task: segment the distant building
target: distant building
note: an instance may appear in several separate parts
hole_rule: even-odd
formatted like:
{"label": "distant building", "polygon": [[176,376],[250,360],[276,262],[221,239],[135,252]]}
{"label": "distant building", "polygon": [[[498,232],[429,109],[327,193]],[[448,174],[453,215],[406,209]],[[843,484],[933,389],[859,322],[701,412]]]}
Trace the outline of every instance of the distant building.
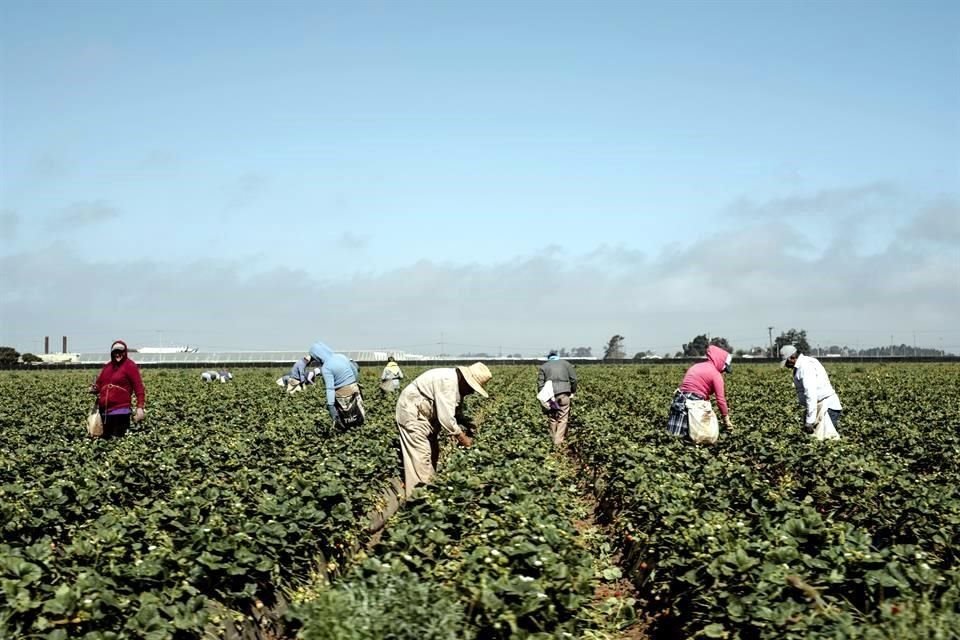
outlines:
{"label": "distant building", "polygon": [[186,346],[174,346],[172,347],[142,347],[135,349],[130,349],[130,353],[154,353],[161,354],[184,353],[196,353],[199,348]]}

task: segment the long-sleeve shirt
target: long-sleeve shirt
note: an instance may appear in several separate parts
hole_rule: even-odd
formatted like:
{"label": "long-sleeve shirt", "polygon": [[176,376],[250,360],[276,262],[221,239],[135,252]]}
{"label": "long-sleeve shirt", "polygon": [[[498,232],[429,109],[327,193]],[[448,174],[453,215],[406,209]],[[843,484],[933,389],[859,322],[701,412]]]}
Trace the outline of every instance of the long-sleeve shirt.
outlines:
{"label": "long-sleeve shirt", "polygon": [[318,342],[311,346],[309,353],[313,358],[322,362],[321,372],[325,383],[327,405],[333,405],[335,401],[335,390],[358,381],[358,369],[350,359],[340,353],[335,353],[324,343]]}
{"label": "long-sleeve shirt", "polygon": [[551,380],[555,396],[564,393],[575,394],[577,389],[578,381],[575,369],[572,364],[566,361],[553,356],[539,368],[537,387],[538,391],[542,389],[547,380]]}
{"label": "long-sleeve shirt", "polygon": [[793,380],[799,403],[805,410],[805,423],[811,425],[816,423],[817,407],[820,402],[825,402],[826,409],[843,410],[839,399],[829,380],[827,373],[820,362],[815,358],[801,354],[798,357],[793,370]]}
{"label": "long-sleeve shirt", "polygon": [[95,388],[98,395],[98,405],[105,413],[128,412],[131,407],[132,395],[136,395],[136,408],[143,408],[145,404],[145,388],[137,365],[125,356],[119,364],[111,361],[104,366],[95,383]]}
{"label": "long-sleeve shirt", "polygon": [[291,378],[303,383],[308,381],[308,377],[307,366],[310,358],[304,357],[296,361],[292,367],[288,376]]}
{"label": "long-sleeve shirt", "polygon": [[415,410],[435,426],[443,429],[452,436],[463,432],[458,420],[463,418],[460,412],[460,404],[462,399],[460,395],[456,368],[435,368],[423,373],[404,389],[398,401]]}
{"label": "long-sleeve shirt", "polygon": [[725,396],[725,385],[722,373],[726,365],[728,352],[711,344],[707,350],[707,361],[695,364],[688,369],[679,388],[683,392],[693,392],[709,401],[711,395],[715,394],[718,407],[722,416],[727,416],[729,412]]}

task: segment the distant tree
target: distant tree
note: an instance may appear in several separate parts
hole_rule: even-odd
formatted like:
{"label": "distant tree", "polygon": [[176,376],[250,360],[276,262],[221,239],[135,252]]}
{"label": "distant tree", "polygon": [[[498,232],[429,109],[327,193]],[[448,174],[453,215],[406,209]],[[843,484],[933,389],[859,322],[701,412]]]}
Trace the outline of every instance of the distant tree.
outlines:
{"label": "distant tree", "polygon": [[623,344],[625,339],[622,335],[616,334],[610,338],[610,339],[606,345],[603,358],[606,359],[624,359],[626,355],[623,348]]}
{"label": "distant tree", "polygon": [[706,355],[706,350],[710,343],[710,342],[705,334],[702,334],[695,337],[691,342],[687,343],[682,346],[682,355],[685,357],[701,357]]}
{"label": "distant tree", "polygon": [[567,349],[565,348],[560,348],[558,354],[561,358],[565,358],[569,356],[570,355]]}
{"label": "distant tree", "polygon": [[0,367],[10,367],[15,366],[18,362],[20,355],[13,347],[0,346]]}
{"label": "distant tree", "polygon": [[733,353],[733,348],[725,337],[715,337],[710,340],[710,344],[718,347],[728,352],[729,353]]}
{"label": "distant tree", "polygon": [[806,330],[801,330],[791,329],[780,334],[774,341],[774,353],[771,357],[778,357],[780,349],[786,345],[794,345],[802,354],[810,354],[810,346],[807,341]]}
{"label": "distant tree", "polygon": [[592,347],[577,347],[572,350],[571,357],[581,357],[585,358],[592,357]]}
{"label": "distant tree", "polygon": [[21,361],[25,363],[42,362],[42,359],[38,356],[34,354],[30,353],[25,353],[20,356]]}

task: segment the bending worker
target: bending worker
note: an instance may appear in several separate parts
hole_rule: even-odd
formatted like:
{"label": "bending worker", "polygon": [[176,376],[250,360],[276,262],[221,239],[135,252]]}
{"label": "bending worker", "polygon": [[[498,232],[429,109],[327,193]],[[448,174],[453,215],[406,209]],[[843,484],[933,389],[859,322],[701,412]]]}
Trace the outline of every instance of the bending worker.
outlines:
{"label": "bending worker", "polygon": [[316,342],[310,347],[309,354],[316,361],[320,363],[321,374],[325,384],[327,410],[335,426],[355,427],[363,424],[365,414],[361,392],[358,382],[358,366],[344,355],[334,352],[322,342]]}
{"label": "bending worker", "polygon": [[439,452],[439,435],[441,431],[453,437],[464,447],[472,447],[473,441],[462,429],[461,424],[464,420],[462,409],[462,401],[466,396],[477,393],[483,397],[489,397],[483,386],[493,377],[486,365],[478,362],[468,366],[459,366],[455,368],[435,368],[422,373],[401,392],[396,407],[396,419],[403,462],[403,476],[405,496],[409,497],[417,485],[429,483],[436,471]]}
{"label": "bending worker", "polygon": [[671,405],[667,428],[668,433],[675,436],[689,436],[689,421],[686,404],[687,400],[709,401],[710,397],[715,394],[718,407],[726,428],[733,428],[725,395],[725,385],[723,375],[731,371],[731,354],[715,345],[709,345],[706,352],[707,360],[693,365],[687,370],[680,386],[676,391]]}

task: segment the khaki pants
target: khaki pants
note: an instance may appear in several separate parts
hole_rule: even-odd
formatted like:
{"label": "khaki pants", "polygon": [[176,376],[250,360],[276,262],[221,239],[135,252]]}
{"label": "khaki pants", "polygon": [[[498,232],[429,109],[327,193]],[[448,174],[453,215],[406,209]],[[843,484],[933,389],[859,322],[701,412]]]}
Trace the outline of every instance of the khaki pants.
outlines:
{"label": "khaki pants", "polygon": [[409,393],[405,391],[398,402],[396,410],[396,420],[398,428],[401,453],[403,462],[403,475],[405,496],[410,497],[416,485],[429,483],[436,471],[439,454],[438,430],[418,407],[421,402],[430,403],[417,393]]}
{"label": "khaki pants", "polygon": [[555,446],[559,446],[563,443],[567,429],[571,406],[570,393],[562,393],[555,395],[554,399],[559,406],[559,409],[546,411],[550,433]]}

